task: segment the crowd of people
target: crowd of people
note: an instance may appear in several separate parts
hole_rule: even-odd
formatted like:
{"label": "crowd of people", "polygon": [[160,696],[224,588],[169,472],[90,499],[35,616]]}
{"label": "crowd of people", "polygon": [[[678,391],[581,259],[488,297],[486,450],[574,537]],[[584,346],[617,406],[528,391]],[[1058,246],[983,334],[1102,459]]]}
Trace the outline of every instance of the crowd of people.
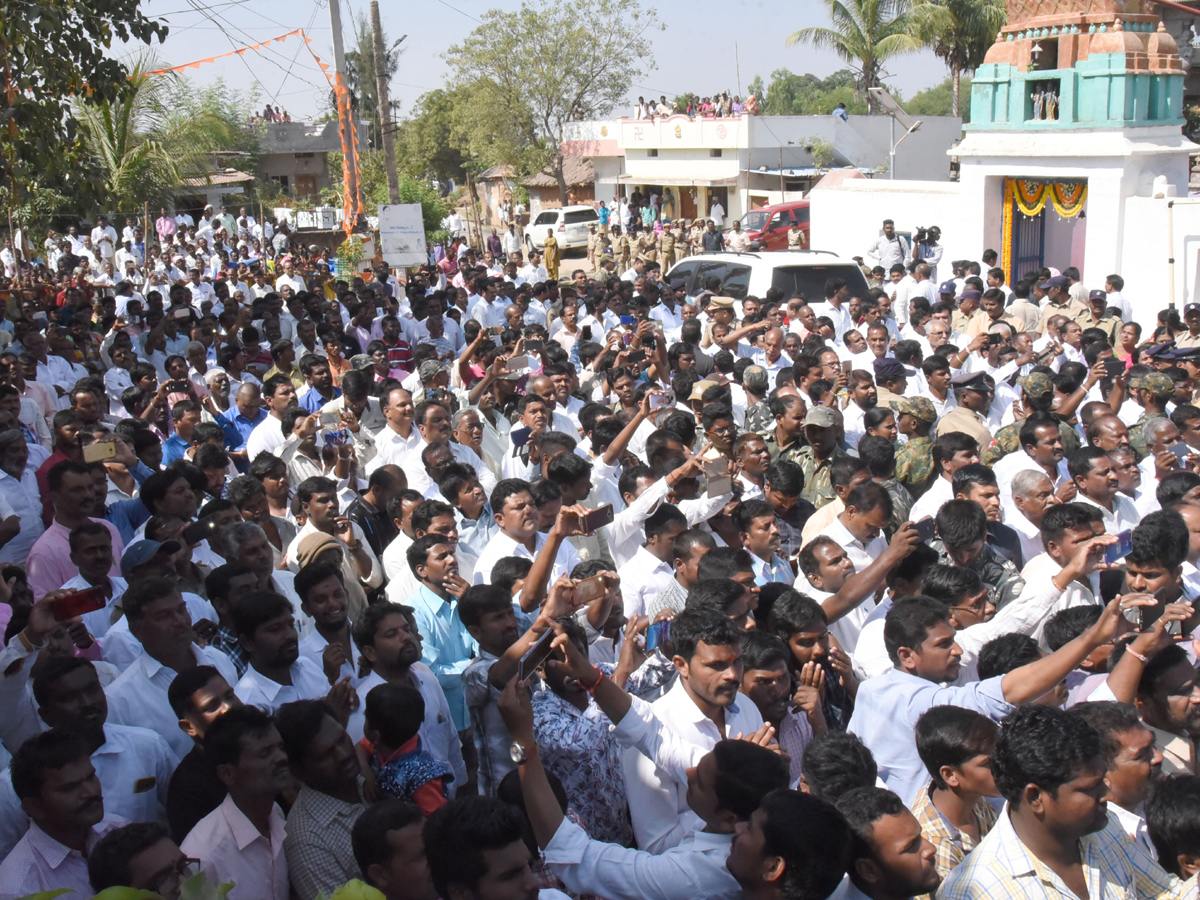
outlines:
{"label": "crowd of people", "polygon": [[103,219],[33,252],[6,248],[0,327],[0,661],[0,900],[67,888],[82,897],[119,885],[177,900],[190,878],[231,886],[230,900],[400,899],[841,900],[1195,897],[1200,866],[1196,596],[1200,585],[1200,303],[1141,331],[1115,274],[1090,291],[1071,268],[1009,279],[992,254],[946,263],[883,228],[865,290],[832,277],[820,296],[729,296],[714,279],[695,292],[661,277],[669,258],[643,249],[623,271],[553,273],[512,246],[451,244],[426,266],[396,274],[382,260],[357,277],[333,277],[326,257],[271,224],[208,209],[196,225],[163,212],[148,240],[131,224],[119,280],[96,283],[93,260],[117,255],[116,229]]}
{"label": "crowd of people", "polygon": [[674,101],[670,101],[663,94],[656,103],[652,98],[649,102],[640,96],[634,107],[633,116],[634,120],[645,120],[685,113],[689,119],[700,118],[736,118],[744,114],[753,115],[760,113],[758,99],[752,93],[743,101],[738,94],[732,96],[725,90],[713,95],[701,97],[693,93],[688,93]]}

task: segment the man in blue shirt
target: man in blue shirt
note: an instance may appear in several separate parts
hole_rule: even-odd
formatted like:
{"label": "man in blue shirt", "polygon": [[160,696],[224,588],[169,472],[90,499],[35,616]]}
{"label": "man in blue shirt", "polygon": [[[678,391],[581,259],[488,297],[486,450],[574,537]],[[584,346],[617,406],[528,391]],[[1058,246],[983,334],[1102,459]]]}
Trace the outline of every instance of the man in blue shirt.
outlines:
{"label": "man in blue shirt", "polygon": [[341,397],[342,391],[333,384],[332,374],[326,359],[315,354],[306,354],[300,361],[299,367],[308,385],[297,397],[299,405],[310,413],[318,413],[324,404]]}
{"label": "man in blue shirt", "polygon": [[163,443],[163,462],[164,466],[184,457],[186,451],[191,445],[193,429],[201,422],[200,404],[190,400],[184,400],[175,404],[171,411],[174,428],[174,433]]}
{"label": "man in blue shirt", "polygon": [[216,417],[216,421],[222,428],[225,434],[225,444],[240,471],[244,471],[249,461],[246,457],[246,443],[253,429],[269,415],[263,408],[260,389],[256,384],[244,383],[239,389],[230,408]]}
{"label": "man in blue shirt", "polygon": [[447,536],[431,533],[418,538],[407,551],[407,561],[420,585],[417,591],[405,601],[413,610],[422,639],[423,662],[434,672],[444,692],[457,730],[463,732],[469,725],[461,676],[478,650],[478,645],[458,616],[458,600],[470,585],[460,576],[454,545]]}
{"label": "man in blue shirt", "polygon": [[[910,805],[928,778],[917,751],[914,733],[916,721],[923,712],[935,705],[953,705],[971,709],[998,721],[1020,704],[1033,702],[1063,680],[1090,652],[1112,639],[1122,615],[1120,598],[1113,600],[1090,629],[1052,654],[1002,675],[956,687],[962,651],[958,646],[946,603],[921,595],[895,602],[885,618],[885,645],[895,668],[862,684],[855,698],[855,709],[847,728],[873,752],[884,784]],[[1081,547],[1081,554],[1088,559],[1102,559],[1105,545],[1116,540],[1114,535],[1099,535]],[[1125,605],[1143,605],[1127,597]]]}

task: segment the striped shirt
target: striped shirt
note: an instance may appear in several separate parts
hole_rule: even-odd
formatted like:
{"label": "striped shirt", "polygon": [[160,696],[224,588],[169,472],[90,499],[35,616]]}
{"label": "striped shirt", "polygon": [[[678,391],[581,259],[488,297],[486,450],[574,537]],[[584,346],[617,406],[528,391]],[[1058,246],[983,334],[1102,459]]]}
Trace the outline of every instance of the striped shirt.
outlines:
{"label": "striped shirt", "polygon": [[[1048,897],[1076,898],[1060,877],[1023,845],[1006,814],[1000,816],[995,826],[972,853],[948,875],[936,893],[939,900],[1044,900]],[[1149,900],[1153,898],[1175,898],[1195,900],[1197,893],[1195,876],[1185,882],[1168,873],[1140,847],[1128,838],[1115,817],[1110,817],[1105,828],[1080,839],[1079,847],[1089,900]]]}

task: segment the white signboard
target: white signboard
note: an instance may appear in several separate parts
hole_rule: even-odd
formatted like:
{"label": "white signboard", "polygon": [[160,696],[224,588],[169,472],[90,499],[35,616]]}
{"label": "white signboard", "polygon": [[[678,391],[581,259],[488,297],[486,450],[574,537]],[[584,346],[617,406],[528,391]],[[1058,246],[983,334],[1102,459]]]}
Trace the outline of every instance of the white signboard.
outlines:
{"label": "white signboard", "polygon": [[422,208],[420,204],[398,204],[394,205],[382,205],[378,207],[381,250],[382,258],[392,267],[418,266],[429,262],[423,223]]}

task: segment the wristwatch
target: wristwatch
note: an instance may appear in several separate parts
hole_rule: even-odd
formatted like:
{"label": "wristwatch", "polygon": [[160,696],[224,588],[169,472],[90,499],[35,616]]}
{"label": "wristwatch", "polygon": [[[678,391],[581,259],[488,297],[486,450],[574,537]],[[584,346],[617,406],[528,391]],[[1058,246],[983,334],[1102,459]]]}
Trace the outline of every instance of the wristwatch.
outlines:
{"label": "wristwatch", "polygon": [[519,742],[515,740],[511,744],[509,750],[511,760],[518,765],[523,764],[527,759],[528,755],[525,747]]}

